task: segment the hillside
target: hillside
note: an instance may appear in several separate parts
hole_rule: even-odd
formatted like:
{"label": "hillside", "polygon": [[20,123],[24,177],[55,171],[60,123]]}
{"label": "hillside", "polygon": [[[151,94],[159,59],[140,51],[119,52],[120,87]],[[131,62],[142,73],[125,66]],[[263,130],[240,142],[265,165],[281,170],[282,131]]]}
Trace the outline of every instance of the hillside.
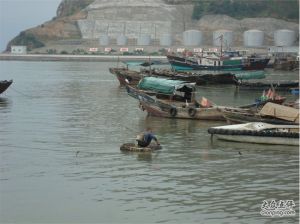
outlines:
{"label": "hillside", "polygon": [[[181,37],[181,33],[187,29],[198,29],[203,31],[206,39],[208,40],[211,31],[218,29],[229,29],[241,35],[243,31],[253,28],[263,30],[266,34],[267,44],[276,29],[291,29],[299,32],[298,18],[299,12],[297,0],[293,0],[279,1],[275,0],[255,1],[233,0],[212,0],[208,1],[202,0],[121,0],[62,0],[57,10],[57,15],[50,21],[44,23],[39,26],[20,32],[20,34],[8,43],[7,50],[13,45],[26,45],[29,50],[46,46],[56,41],[60,41],[60,45],[64,45],[69,40],[74,40],[79,44],[84,41],[99,39],[100,35],[107,34],[115,38],[117,37],[122,29],[129,38],[133,38],[140,32],[150,33],[153,38],[157,38],[165,32],[171,33],[178,42]],[[242,40],[237,38],[239,44]],[[206,45],[211,43],[207,40]]]}
{"label": "hillside", "polygon": [[193,19],[200,19],[202,16],[212,14],[222,14],[230,16],[238,19],[258,17],[268,17],[272,18],[288,20],[293,21],[299,21],[299,1],[297,0],[254,0],[250,1],[242,0],[212,0],[208,1],[202,0],[195,0],[194,3]]}

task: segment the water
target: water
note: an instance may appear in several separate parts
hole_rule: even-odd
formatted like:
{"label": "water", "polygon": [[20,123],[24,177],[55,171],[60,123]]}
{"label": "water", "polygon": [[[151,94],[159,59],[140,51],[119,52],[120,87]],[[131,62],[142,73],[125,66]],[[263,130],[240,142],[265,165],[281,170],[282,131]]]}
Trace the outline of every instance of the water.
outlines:
{"label": "water", "polygon": [[[298,217],[270,218],[260,216],[260,207],[263,200],[295,200],[297,217],[299,213],[299,153],[297,147],[279,146],[267,146],[217,141],[211,142],[207,129],[224,123],[216,122],[165,119],[150,117],[138,109],[136,100],[127,96],[125,89],[118,86],[118,81],[107,70],[116,63],[44,62],[7,62],[1,61],[0,79],[14,79],[14,84],[0,97],[0,119],[1,123],[0,136],[0,223],[13,223],[298,223]],[[197,92],[220,105],[243,105],[253,102],[254,98],[260,96],[261,92],[235,92],[232,86],[200,87]],[[162,151],[151,153],[122,153],[119,149],[120,145],[126,142],[133,142],[137,132],[143,130],[150,125],[157,135],[163,147]],[[293,78],[297,77],[297,73],[279,73],[271,74],[277,78],[287,76]]]}

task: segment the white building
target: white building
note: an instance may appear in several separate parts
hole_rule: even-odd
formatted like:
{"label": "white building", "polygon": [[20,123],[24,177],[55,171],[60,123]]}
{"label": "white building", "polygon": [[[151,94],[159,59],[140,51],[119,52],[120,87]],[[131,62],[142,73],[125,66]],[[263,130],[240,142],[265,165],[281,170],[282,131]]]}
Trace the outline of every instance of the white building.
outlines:
{"label": "white building", "polygon": [[14,54],[27,54],[27,46],[11,46],[11,53]]}

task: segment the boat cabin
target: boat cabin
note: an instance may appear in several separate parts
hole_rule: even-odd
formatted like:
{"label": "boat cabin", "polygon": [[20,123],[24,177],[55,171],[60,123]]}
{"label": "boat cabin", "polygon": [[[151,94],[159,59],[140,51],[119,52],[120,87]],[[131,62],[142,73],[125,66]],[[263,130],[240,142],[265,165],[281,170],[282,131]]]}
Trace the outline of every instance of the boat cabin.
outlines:
{"label": "boat cabin", "polygon": [[137,87],[141,90],[148,91],[152,92],[157,98],[164,99],[168,99],[176,101],[189,102],[194,102],[195,100],[195,87],[196,83],[191,83],[179,80],[173,80],[161,78],[151,77],[144,77],[139,83]]}

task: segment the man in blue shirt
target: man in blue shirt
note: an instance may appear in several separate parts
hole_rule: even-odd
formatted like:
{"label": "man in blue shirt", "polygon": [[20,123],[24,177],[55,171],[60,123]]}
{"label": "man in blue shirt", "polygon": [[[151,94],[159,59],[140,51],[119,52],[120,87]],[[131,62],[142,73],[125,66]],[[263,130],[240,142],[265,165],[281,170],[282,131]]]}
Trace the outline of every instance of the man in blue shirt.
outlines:
{"label": "man in blue shirt", "polygon": [[157,144],[157,145],[161,145],[160,144],[156,137],[153,133],[151,128],[147,128],[145,132],[144,131],[142,140],[138,139],[137,142],[138,140],[138,146],[142,147],[146,147],[149,146],[153,138]]}

